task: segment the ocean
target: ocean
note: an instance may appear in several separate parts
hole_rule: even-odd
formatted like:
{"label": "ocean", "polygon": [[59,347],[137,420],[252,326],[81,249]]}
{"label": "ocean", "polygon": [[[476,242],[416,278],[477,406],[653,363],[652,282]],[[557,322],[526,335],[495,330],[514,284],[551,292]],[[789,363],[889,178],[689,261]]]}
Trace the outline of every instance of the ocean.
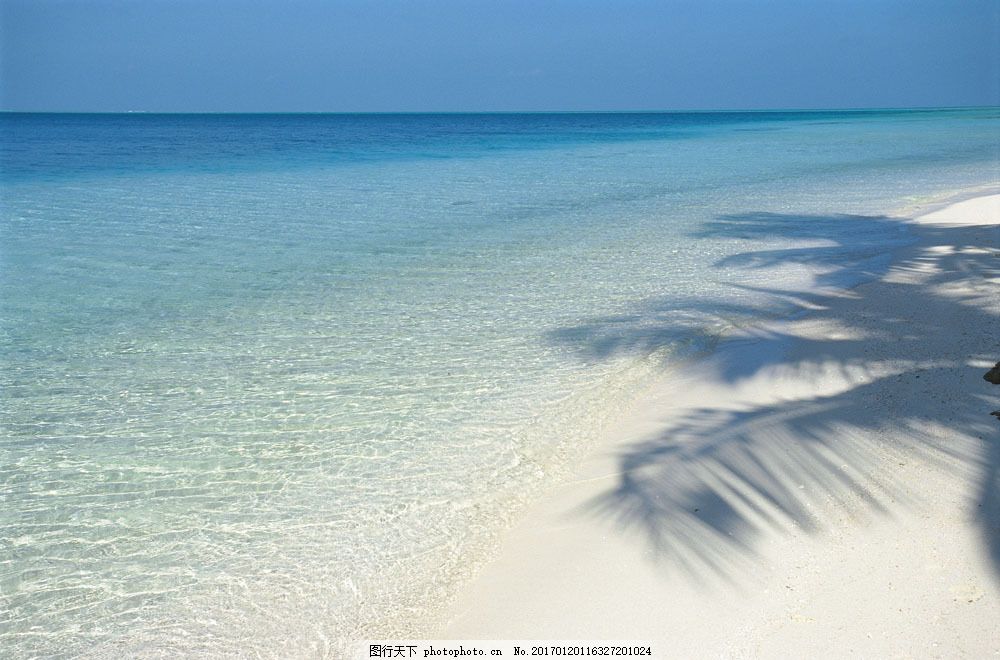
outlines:
{"label": "ocean", "polygon": [[690,113],[122,115],[1,114],[0,133],[0,646],[5,657],[237,656],[336,657],[344,638],[413,638],[433,632],[441,605],[488,557],[512,518],[627,415],[637,396],[682,360],[697,359],[730,330],[791,313],[796,292],[853,285],[885,272],[893,249],[911,240],[898,216],[948,194],[1000,184],[1000,109],[901,111]]}

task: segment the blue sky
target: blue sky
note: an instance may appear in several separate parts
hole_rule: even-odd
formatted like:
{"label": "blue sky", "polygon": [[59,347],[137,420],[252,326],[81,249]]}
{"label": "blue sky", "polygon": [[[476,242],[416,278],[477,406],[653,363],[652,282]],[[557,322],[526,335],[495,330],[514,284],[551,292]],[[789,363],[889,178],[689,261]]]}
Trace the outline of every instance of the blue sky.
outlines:
{"label": "blue sky", "polygon": [[1000,105],[1000,0],[773,0],[613,0],[597,1],[451,0],[268,0],[0,0],[0,109],[40,111],[415,111],[729,109]]}

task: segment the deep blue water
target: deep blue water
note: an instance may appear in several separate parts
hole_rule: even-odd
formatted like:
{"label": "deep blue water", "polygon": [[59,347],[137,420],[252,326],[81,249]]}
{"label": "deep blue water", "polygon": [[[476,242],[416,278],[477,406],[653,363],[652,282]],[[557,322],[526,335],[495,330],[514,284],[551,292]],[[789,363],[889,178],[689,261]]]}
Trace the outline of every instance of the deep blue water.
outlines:
{"label": "deep blue water", "polygon": [[763,112],[633,113],[357,114],[55,114],[7,113],[0,115],[3,172],[5,179],[52,178],[143,171],[218,171],[316,166],[401,159],[460,158],[491,155],[498,151],[546,148],[579,144],[691,138],[721,128],[736,130],[770,130],[796,123],[841,123],[861,120],[936,121],[949,117],[995,119],[996,110],[951,111]]}

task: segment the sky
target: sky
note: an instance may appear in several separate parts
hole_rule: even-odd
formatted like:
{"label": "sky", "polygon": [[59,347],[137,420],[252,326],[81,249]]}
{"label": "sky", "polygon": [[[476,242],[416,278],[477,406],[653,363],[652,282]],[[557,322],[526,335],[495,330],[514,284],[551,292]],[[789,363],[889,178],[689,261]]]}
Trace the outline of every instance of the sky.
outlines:
{"label": "sky", "polygon": [[1000,0],[464,0],[0,0],[0,111],[317,112],[764,109],[1000,105]]}

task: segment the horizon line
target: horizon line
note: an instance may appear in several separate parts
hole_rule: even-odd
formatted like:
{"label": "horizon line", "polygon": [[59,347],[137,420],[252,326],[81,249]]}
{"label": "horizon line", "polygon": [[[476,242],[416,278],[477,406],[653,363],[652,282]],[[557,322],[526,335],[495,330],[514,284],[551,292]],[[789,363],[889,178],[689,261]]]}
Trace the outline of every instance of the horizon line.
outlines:
{"label": "horizon line", "polygon": [[181,111],[157,110],[32,110],[0,109],[0,114],[101,115],[460,115],[533,114],[686,114],[795,112],[800,113],[847,112],[911,111],[1000,109],[1000,104],[987,105],[847,107],[813,108],[778,107],[774,108],[717,108],[695,109],[636,109],[594,110],[585,109],[569,110],[370,110],[292,110],[270,111],[255,110],[239,111],[186,110]]}

